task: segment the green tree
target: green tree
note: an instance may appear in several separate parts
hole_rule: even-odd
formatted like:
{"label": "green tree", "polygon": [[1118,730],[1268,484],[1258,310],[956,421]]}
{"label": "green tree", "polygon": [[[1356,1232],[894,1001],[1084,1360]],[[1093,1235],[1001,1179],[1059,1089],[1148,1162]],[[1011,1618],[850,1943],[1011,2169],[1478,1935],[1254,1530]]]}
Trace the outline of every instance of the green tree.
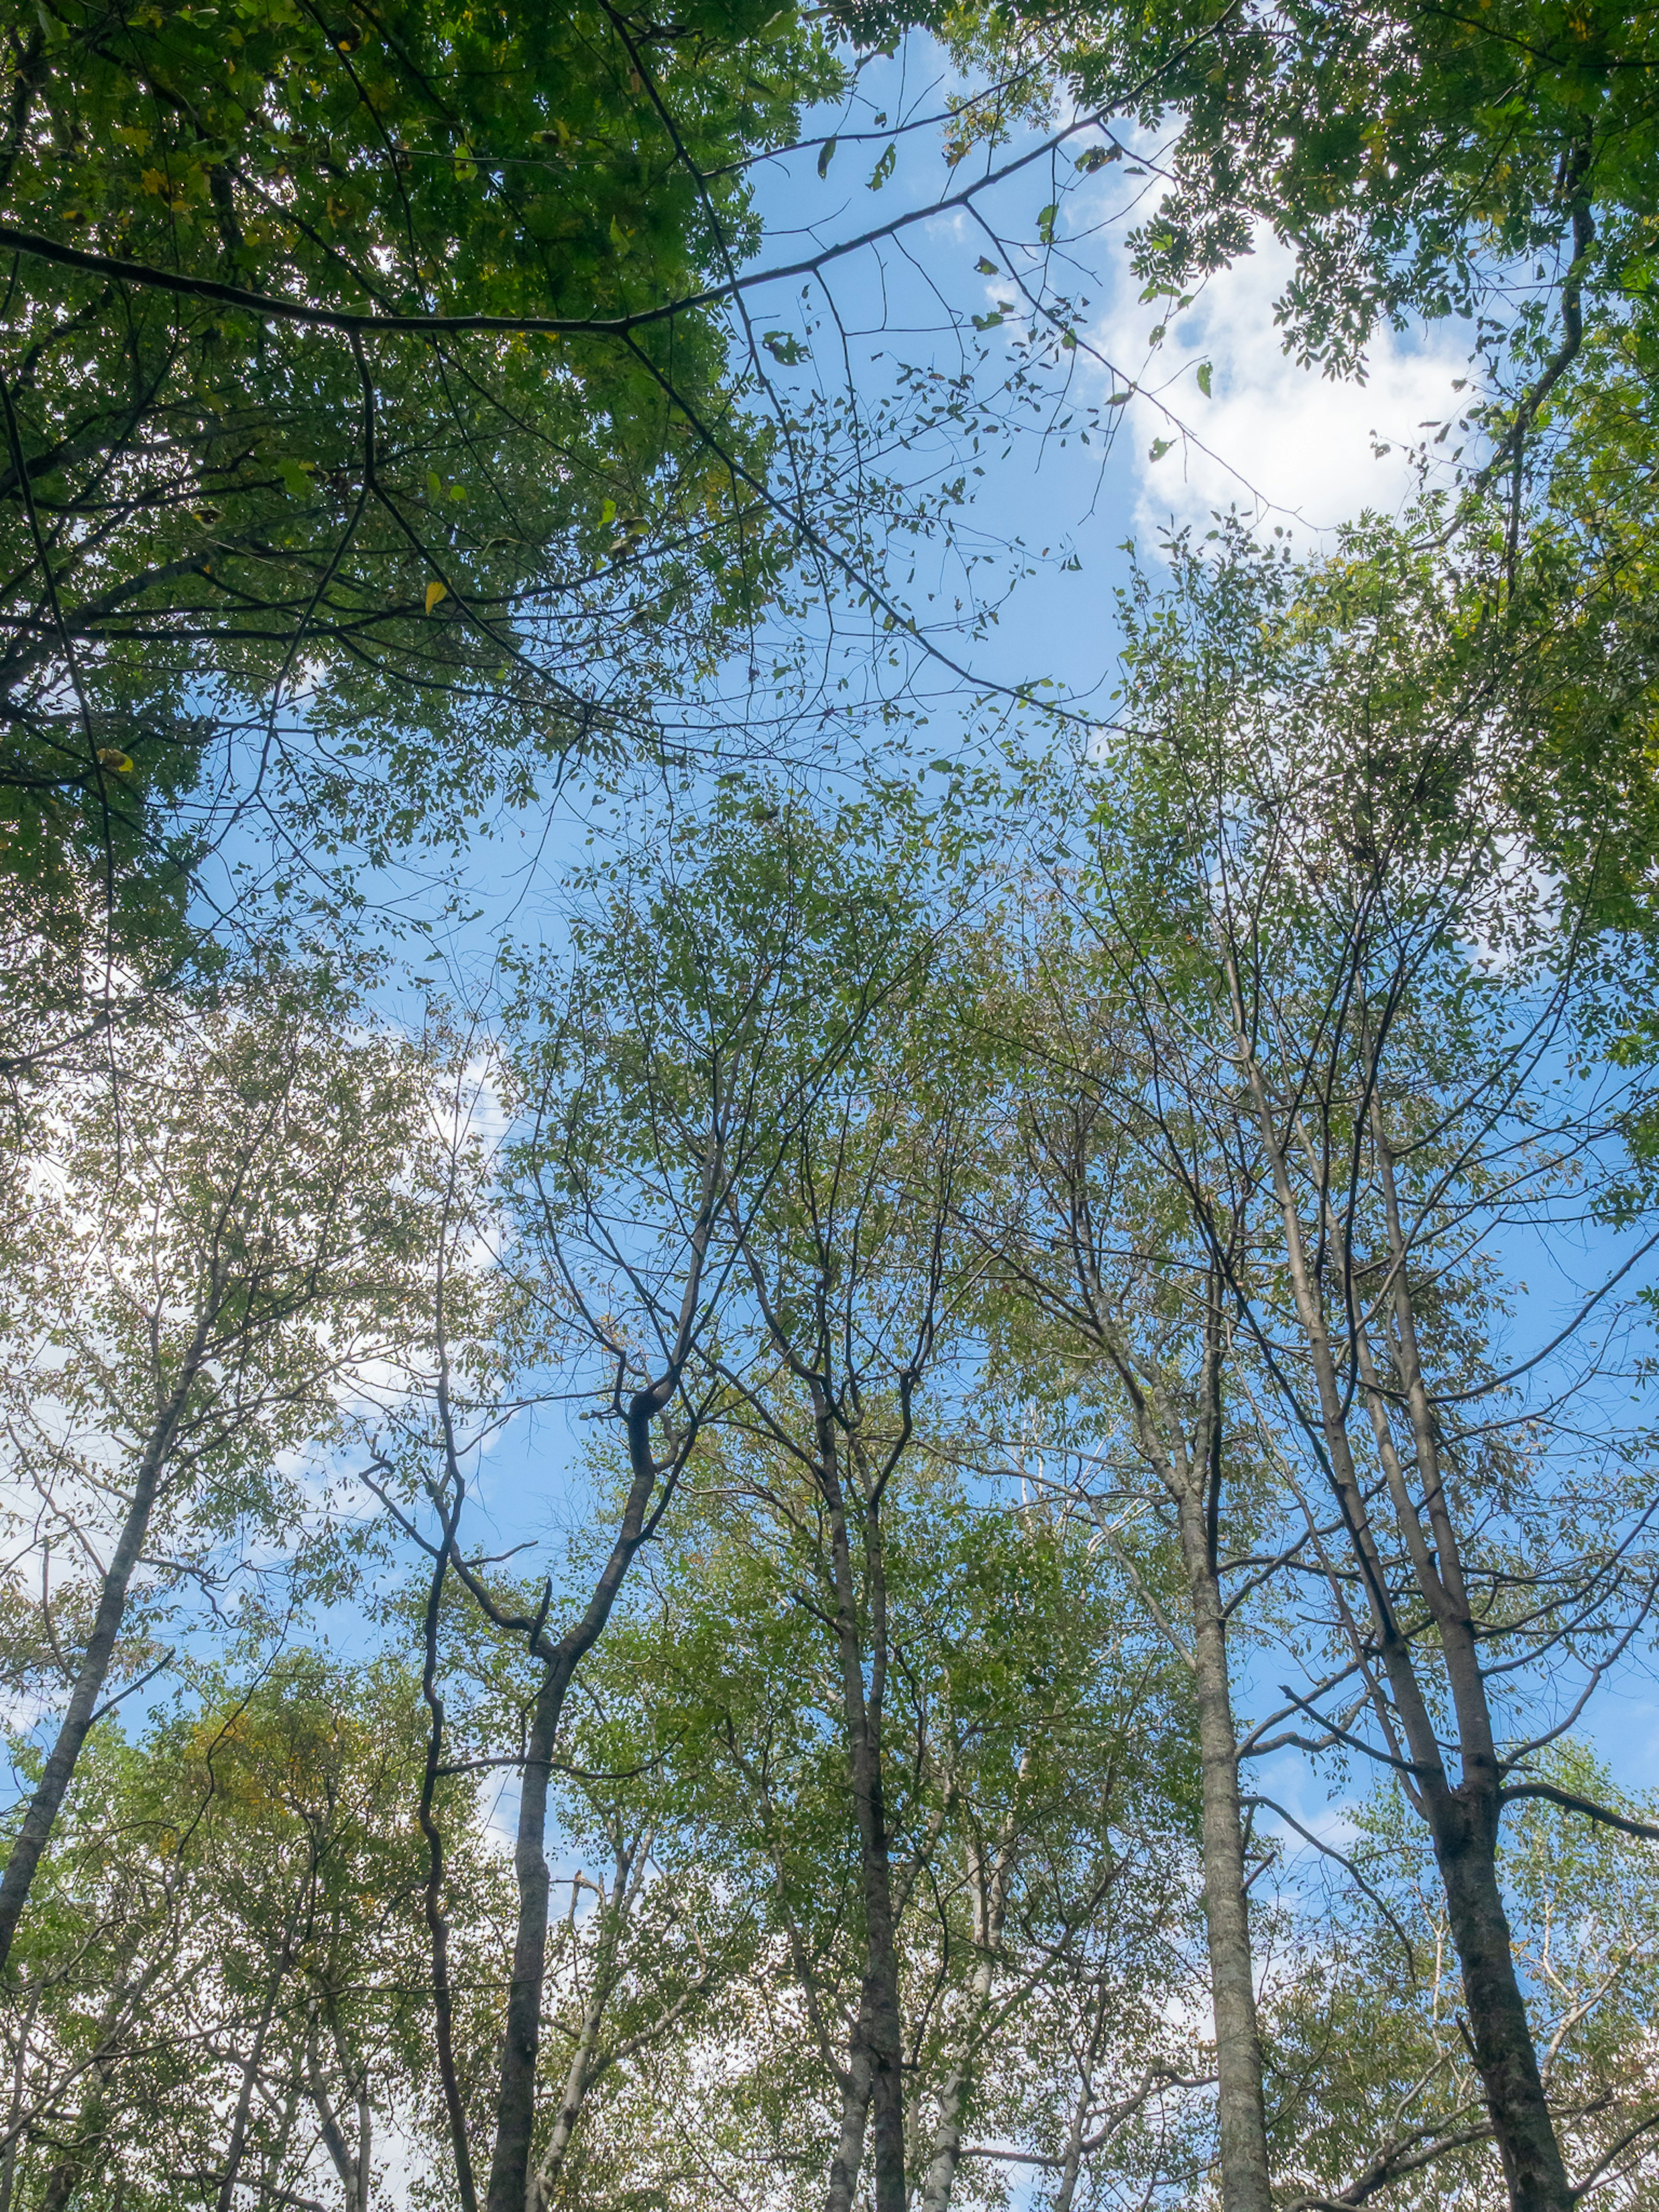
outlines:
{"label": "green tree", "polygon": [[1466,1992],[1470,2033],[1512,2204],[1565,2209],[1574,2195],[1504,1907],[1498,1852],[1506,1808],[1542,1794],[1595,1820],[1607,1811],[1535,1778],[1531,1764],[1562,1731],[1544,1703],[1569,1668],[1586,1700],[1648,1613],[1654,1588],[1632,1437],[1614,1422],[1593,1476],[1534,1407],[1526,1452],[1493,1414],[1530,1369],[1506,1372],[1493,1341],[1505,1294],[1498,1240],[1519,1231],[1541,1240],[1586,1201],[1577,1180],[1598,1158],[1604,1200],[1616,1183],[1620,1121],[1642,1097],[1640,1081],[1610,1096],[1580,1055],[1601,1017],[1598,977],[1533,865],[1502,754],[1484,744],[1484,720],[1419,656],[1409,599],[1368,600],[1357,620],[1325,619],[1255,548],[1228,548],[1212,570],[1188,557],[1171,592],[1133,608],[1131,664],[1146,749],[1097,791],[1090,888],[1123,976],[1136,989],[1163,1103],[1149,1130],[1168,1172],[1206,1212],[1186,1145],[1190,1123],[1214,1132],[1254,1220],[1242,1245],[1211,1212],[1206,1240],[1278,1409],[1264,1424],[1312,1497],[1305,1541],[1332,1599],[1322,1638],[1303,1645],[1311,1681],[1279,1717],[1317,1717],[1324,1741],[1390,1765],[1431,1836]]}
{"label": "green tree", "polygon": [[[408,1810],[422,1760],[424,1718],[416,1683],[386,1661],[346,1668],[303,1649],[267,1656],[240,1684],[215,1668],[133,1741],[100,1729],[15,1952],[7,2016],[15,2087],[9,2166],[15,2203],[58,2212],[85,2192],[117,2194],[128,2204],[230,2205],[249,2189],[313,2203],[320,2189],[349,2212],[365,2212],[388,2132],[420,2144],[432,2107],[419,1898],[425,1853]],[[441,1790],[458,1884],[469,1897],[467,1940],[489,1945],[491,1895],[501,1875],[468,1784],[450,1779]]]}
{"label": "green tree", "polygon": [[[871,1585],[862,1541],[853,1569],[865,1662],[880,1692],[878,1747],[894,2003],[904,2057],[904,2172],[910,2200],[934,2208],[999,2201],[1011,2166],[1113,2172],[1145,2181],[1166,2175],[1183,2097],[1206,2069],[1181,2016],[1190,1990],[1182,1941],[1193,1909],[1188,1760],[1181,1696],[1114,1566],[1080,1515],[982,1497],[947,1464],[954,1440],[922,1423],[882,1503],[880,1583]],[[851,1755],[830,1516],[799,1455],[738,1427],[709,1441],[688,1477],[674,1533],[639,1580],[596,1661],[605,1724],[571,1731],[586,1759],[650,1772],[613,1790],[619,1805],[643,1790],[659,1808],[673,1898],[695,1866],[720,1908],[702,1907],[700,1954],[721,1926],[740,1928],[741,1977],[641,2067],[616,2070],[589,2099],[566,2188],[584,2203],[659,2191],[676,2206],[759,2173],[792,2204],[838,2203],[867,2186],[869,1979],[884,1964],[868,1942],[869,1781]],[[685,1977],[672,1966],[658,1978],[658,2006]]]}
{"label": "green tree", "polygon": [[[1504,2192],[1484,2149],[1492,2125],[1459,2022],[1462,2010],[1449,1926],[1422,1834],[1399,1791],[1386,1788],[1352,1808],[1340,1852],[1308,1853],[1295,1837],[1285,1839],[1301,1859],[1302,1918],[1297,1966],[1272,1997],[1270,2018],[1280,2087],[1278,2154],[1298,2207],[1385,2201],[1426,2209],[1456,2198],[1478,2206],[1502,2203]],[[1653,1846],[1534,1802],[1517,1810],[1503,1839],[1501,1860],[1507,1914],[1540,2029],[1541,2065],[1553,2097],[1573,2118],[1589,2184],[1641,2203],[1652,2187],[1655,2088],[1650,2039],[1656,1949],[1650,1870]],[[1652,1811],[1619,1790],[1610,1772],[1581,1745],[1566,1741],[1544,1763],[1561,1787],[1639,1820]]]}
{"label": "green tree", "polygon": [[[191,1581],[242,1571],[249,1550],[295,1534],[313,1509],[298,1455],[339,1432],[345,1400],[381,1361],[397,1373],[421,1317],[417,1287],[430,1227],[421,1180],[434,1073],[418,1048],[370,1032],[342,1040],[350,1003],[326,981],[276,975],[263,977],[205,1012],[164,1001],[125,1042],[125,1062],[114,1077],[60,1093],[31,1183],[9,1225],[0,1314],[9,1466],[6,1517],[40,1571],[40,1629],[56,1662],[52,1741],[0,1877],[0,1964],[8,1955],[89,1733],[125,1662],[161,1661],[132,1637],[135,1614],[150,1633]],[[64,1649],[54,1618],[76,1632]]]}
{"label": "green tree", "polygon": [[96,892],[140,875],[133,898],[178,896],[191,843],[168,842],[174,808],[238,736],[237,792],[276,802],[301,841],[349,826],[380,852],[420,834],[441,843],[491,797],[524,797],[542,766],[636,735],[655,680],[708,654],[768,594],[769,532],[732,459],[762,461],[729,374],[725,328],[691,301],[757,242],[745,161],[793,134],[797,106],[841,82],[821,32],[746,1],[695,7],[672,21],[511,8],[451,14],[419,3],[324,12],[281,0],[110,10],[70,2],[7,23],[0,217],[12,253],[1,386],[7,586],[0,602],[6,865],[36,890],[88,870]]}

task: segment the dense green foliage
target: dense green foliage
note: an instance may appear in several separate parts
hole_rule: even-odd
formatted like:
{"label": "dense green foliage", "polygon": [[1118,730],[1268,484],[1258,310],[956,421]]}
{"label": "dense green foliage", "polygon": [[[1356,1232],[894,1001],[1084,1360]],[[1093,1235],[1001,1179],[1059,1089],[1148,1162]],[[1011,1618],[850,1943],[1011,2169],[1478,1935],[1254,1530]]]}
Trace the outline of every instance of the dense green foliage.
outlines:
{"label": "dense green foliage", "polygon": [[[754,429],[733,416],[725,330],[685,302],[753,246],[744,158],[791,135],[800,101],[833,90],[840,70],[816,33],[756,8],[695,9],[669,27],[525,9],[319,12],[277,5],[22,10],[8,27],[3,207],[15,246],[7,290],[3,781],[10,865],[52,893],[69,854],[99,870],[179,872],[190,847],[166,845],[179,799],[197,792],[211,832],[210,780],[259,780],[300,836],[355,828],[378,854],[453,836],[494,799],[527,797],[539,768],[638,732],[652,692],[766,597],[769,529],[737,468],[757,459]],[[568,323],[568,336],[514,334],[524,317]],[[328,323],[330,312],[392,323],[359,333]]]}

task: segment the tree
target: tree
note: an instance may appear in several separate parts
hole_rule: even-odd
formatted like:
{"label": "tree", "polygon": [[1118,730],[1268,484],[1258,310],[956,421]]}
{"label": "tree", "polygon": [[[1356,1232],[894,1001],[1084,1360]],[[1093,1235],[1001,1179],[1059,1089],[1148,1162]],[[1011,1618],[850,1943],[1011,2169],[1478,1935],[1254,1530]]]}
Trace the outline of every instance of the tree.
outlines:
{"label": "tree", "polygon": [[[27,2094],[10,2122],[15,2202],[58,2212],[82,2191],[104,2186],[129,2203],[231,2203],[251,2185],[261,2197],[309,2204],[320,2187],[351,2212],[369,2205],[381,2125],[419,2130],[429,2065],[419,1992],[421,1846],[407,1814],[423,1736],[417,1685],[384,1662],[345,1670],[304,1650],[266,1655],[241,1685],[210,1674],[133,1743],[100,1729],[14,1960],[22,1977],[8,2014],[15,2078]],[[478,1930],[495,1875],[466,1785],[447,1782],[442,1802]]]}
{"label": "tree", "polygon": [[[874,1012],[915,989],[922,941],[918,892],[895,888],[886,850],[874,862],[857,840],[867,810],[854,805],[832,823],[790,819],[766,793],[732,789],[712,823],[685,823],[648,869],[610,863],[593,873],[568,978],[526,967],[503,1088],[523,1140],[512,1148],[497,1194],[514,1231],[502,1259],[495,1351],[467,1374],[475,1351],[439,1298],[432,1312],[434,1394],[402,1431],[375,1437],[375,1483],[404,1532],[433,1564],[425,1616],[434,1773],[445,1727],[437,1684],[441,1614],[452,1576],[495,1629],[522,1638],[536,1683],[517,1749],[500,1753],[521,1771],[515,1862],[520,1898],[498,2088],[490,2124],[490,2212],[516,2212],[532,2180],[550,1891],[544,1846],[549,1784],[561,1719],[577,1670],[605,1629],[637,1556],[655,1540],[700,1437],[732,1387],[710,1355],[745,1268],[746,1214],[767,1197]],[[629,1473],[614,1514],[601,1507],[599,1555],[562,1632],[551,1626],[552,1583],[533,1595],[476,1559],[460,1539],[470,1454],[509,1402],[553,1389],[618,1425]],[[463,2202],[471,2191],[467,2114],[450,2078],[451,2129]],[[433,1837],[432,1923],[442,2043],[441,1840]],[[921,851],[896,802],[887,848]],[[781,823],[777,837],[757,849],[750,834],[757,820]],[[462,1204],[448,1233],[465,1242],[471,1218]],[[428,1508],[438,1516],[435,1538],[417,1520]]]}
{"label": "tree", "polygon": [[[1499,1233],[1547,1226],[1573,1170],[1614,1146],[1630,1091],[1607,1097],[1576,1054],[1578,1023],[1595,1020],[1595,961],[1504,846],[1522,831],[1504,802],[1504,778],[1397,598],[1341,629],[1298,624],[1269,562],[1232,548],[1211,576],[1190,563],[1170,599],[1137,615],[1132,659],[1154,749],[1096,818],[1098,896],[1144,915],[1150,861],[1166,927],[1119,941],[1124,975],[1139,980],[1167,1109],[1158,1127],[1165,1164],[1206,1225],[1210,1249],[1281,1412],[1283,1463],[1299,1456],[1337,1510],[1328,1538],[1311,1515],[1306,1538],[1330,1594],[1323,1672],[1285,1709],[1316,1723],[1307,1747],[1360,1750],[1389,1765],[1431,1837],[1464,1983],[1474,2051],[1512,2204],[1563,2208],[1573,2199],[1528,2017],[1496,1869],[1502,1813],[1519,1799],[1561,1795],[1528,1765],[1571,1724],[1525,1705],[1522,1688],[1577,1670],[1575,1716],[1650,1615],[1656,1583],[1619,1429],[1599,1442],[1594,1477],[1542,1447],[1550,1411],[1516,1404],[1490,1418],[1534,1361],[1506,1374],[1489,1346],[1498,1291],[1486,1248]],[[1194,1121],[1221,1131],[1235,1160],[1231,1187],[1258,1193],[1257,1227],[1241,1246],[1208,1203],[1181,1133]],[[1535,1442],[1530,1455],[1508,1441],[1522,1419]],[[1554,1083],[1558,1054],[1580,1077]]]}
{"label": "tree", "polygon": [[[441,841],[492,792],[525,793],[541,765],[600,744],[643,707],[641,677],[751,613],[767,590],[766,526],[712,447],[750,453],[753,438],[732,416],[723,331],[689,301],[755,241],[744,159],[792,134],[797,102],[836,88],[840,74],[817,32],[747,4],[695,8],[669,26],[603,12],[592,21],[520,9],[454,21],[422,4],[338,15],[252,0],[221,17],[173,3],[119,17],[70,2],[9,28],[3,215],[14,258],[3,393],[8,586],[0,680],[9,731],[0,773],[17,825],[7,860],[29,878],[79,860],[100,880],[181,865],[157,839],[228,730],[246,738],[240,802],[271,779],[306,836],[351,820],[380,848],[423,833]],[[526,319],[566,332],[531,339]]]}
{"label": "tree", "polygon": [[[1265,2212],[1272,2200],[1248,1896],[1248,1849],[1229,1644],[1240,1607],[1266,1580],[1261,1488],[1223,1411],[1229,1348],[1224,1279],[1206,1233],[1226,1237],[1233,1266],[1243,1216],[1229,1158],[1195,1116],[1182,1129],[1185,1178],[1204,1194],[1199,1216],[1158,1156],[1158,1070],[1140,1030],[1135,993],[1121,991],[1112,952],[1101,960],[1086,916],[1039,890],[1018,923],[987,940],[988,959],[978,994],[961,1008],[966,1032],[1003,1062],[997,1168],[963,1207],[969,1231],[995,1266],[992,1326],[1001,1389],[1033,1417],[1032,1444],[1068,1468],[1098,1521],[1103,1540],[1123,1559],[1161,1632],[1191,1677],[1200,1747],[1206,1923],[1217,2047],[1221,2199],[1228,2212]],[[1136,1564],[1145,1522],[1173,1541],[1177,1594],[1171,1603],[1159,1563]]]}
{"label": "tree", "polygon": [[[1386,1784],[1353,1810],[1340,1858],[1349,1881],[1293,1835],[1285,1840],[1304,1860],[1304,1964],[1270,2008],[1274,2044],[1293,2091],[1278,2153],[1301,2209],[1387,2201],[1414,2205],[1501,2203],[1504,2192],[1486,2149],[1492,2127],[1461,2021],[1461,1991],[1443,1894],[1421,1826],[1395,1785]],[[1653,1938],[1644,1914],[1650,1846],[1534,1801],[1516,1811],[1501,1844],[1506,1911],[1540,2026],[1540,2067],[1553,2099],[1581,2139],[1587,2190],[1650,2187],[1654,2096],[1650,2035]],[[1606,1770],[1569,1740],[1543,1762],[1563,1785],[1638,1820],[1644,1808],[1619,1794]]]}
{"label": "tree", "polygon": [[[371,1032],[342,1042],[349,1003],[327,983],[276,975],[257,979],[206,1012],[165,1004],[130,1038],[118,1079],[58,1098],[46,1152],[9,1229],[4,1316],[10,1527],[40,1571],[40,1625],[67,1700],[0,1880],[0,1965],[4,1965],[86,1741],[122,1664],[160,1668],[153,1633],[181,1588],[239,1573],[249,1547],[295,1530],[307,1510],[305,1484],[284,1461],[338,1430],[343,1400],[375,1362],[401,1358],[427,1224],[417,1183],[430,1072],[419,1051]],[[57,1632],[66,1598],[76,1634],[65,1651]],[[133,1638],[135,1611],[149,1633]]]}

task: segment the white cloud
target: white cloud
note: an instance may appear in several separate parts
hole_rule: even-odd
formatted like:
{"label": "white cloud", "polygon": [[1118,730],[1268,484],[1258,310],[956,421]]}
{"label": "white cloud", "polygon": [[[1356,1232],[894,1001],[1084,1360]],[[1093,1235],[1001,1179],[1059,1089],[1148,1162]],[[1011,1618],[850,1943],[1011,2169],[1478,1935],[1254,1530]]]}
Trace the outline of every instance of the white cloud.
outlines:
{"label": "white cloud", "polygon": [[[1091,337],[1103,352],[1164,402],[1192,436],[1184,441],[1148,398],[1131,401],[1124,431],[1133,440],[1137,529],[1146,533],[1171,522],[1206,524],[1213,510],[1232,507],[1270,521],[1294,520],[1305,533],[1328,530],[1366,508],[1393,512],[1409,494],[1415,481],[1406,448],[1422,439],[1425,420],[1443,421],[1455,406],[1453,380],[1468,371],[1468,335],[1462,324],[1442,324],[1415,337],[1382,329],[1373,337],[1367,382],[1338,381],[1299,367],[1285,352],[1272,307],[1290,271],[1290,255],[1269,235],[1254,252],[1214,278],[1155,353],[1148,354],[1146,337],[1158,310],[1141,305],[1125,267],[1110,308]],[[1198,362],[1212,365],[1212,397],[1205,398],[1195,382]],[[1159,461],[1148,459],[1154,439],[1177,439]]]}

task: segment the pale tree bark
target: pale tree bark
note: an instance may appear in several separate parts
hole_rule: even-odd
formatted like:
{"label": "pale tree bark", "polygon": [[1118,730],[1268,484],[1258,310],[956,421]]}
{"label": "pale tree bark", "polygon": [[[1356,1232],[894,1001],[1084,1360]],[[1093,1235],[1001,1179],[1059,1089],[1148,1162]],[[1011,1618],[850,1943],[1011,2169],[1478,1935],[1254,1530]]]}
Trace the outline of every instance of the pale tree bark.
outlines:
{"label": "pale tree bark", "polygon": [[580,1887],[591,1887],[595,1892],[599,1927],[562,2095],[545,2153],[533,2179],[531,2212],[545,2212],[561,2178],[588,2096],[603,2076],[668,2033],[708,1991],[714,1976],[711,1963],[698,1943],[700,1971],[691,1982],[633,2034],[608,2044],[604,2039],[605,2022],[618,1984],[621,1942],[629,1921],[641,1902],[651,1863],[652,1831],[648,1828],[629,1841],[619,1827],[613,1829],[613,1863],[611,1889],[578,1875],[572,1887],[572,1927]]}
{"label": "pale tree bark", "polygon": [[[1107,1282],[1107,1253],[1121,1243],[1137,1249],[1140,1237],[1117,1232],[1095,1176],[1100,1158],[1095,1107],[1075,1096],[1051,1115],[1028,1100],[1019,1109],[1028,1173],[1055,1226],[1031,1241],[1023,1212],[1012,1232],[989,1224],[977,1232],[1027,1297],[1053,1322],[1102,1355],[1124,1391],[1135,1449],[1175,1515],[1186,1588],[1185,1621],[1173,1620],[1117,1542],[1103,1510],[1094,1508],[1102,1530],[1193,1682],[1199,1735],[1206,1936],[1217,2046],[1218,2149],[1223,2212],[1272,2212],[1271,2180],[1246,1880],[1244,1830],[1218,1533],[1223,1468],[1221,1273],[1213,1262],[1206,1271],[1193,1430],[1161,1364],[1138,1347],[1122,1316],[1123,1297]],[[1065,1254],[1065,1276],[1055,1277],[1044,1259],[1051,1249]],[[1111,1154],[1103,1170],[1110,1191]]]}
{"label": "pale tree bark", "polygon": [[1014,1844],[1012,1820],[988,1864],[981,1850],[970,1845],[969,1874],[977,1954],[969,1984],[964,2031],[957,2057],[939,2091],[938,2116],[919,2202],[919,2212],[947,2212],[961,2157],[963,2123],[975,2079],[979,2040],[992,1997],[1005,1931]]}
{"label": "pale tree bark", "polygon": [[[868,2071],[868,2150],[873,2169],[876,2212],[905,2212],[906,2194],[902,2038],[896,1943],[883,1764],[883,1727],[887,1662],[885,1577],[878,1498],[858,1501],[866,1601],[869,1614],[868,1689],[865,1679],[866,1655],[854,1569],[837,1420],[821,1382],[812,1382],[817,1449],[814,1474],[828,1513],[836,1604],[835,1619],[854,1809],[860,1843],[866,1961],[854,2046]],[[847,2212],[858,2177],[837,2161],[828,2200],[829,2212]],[[844,2121],[842,2147],[852,2148]]]}
{"label": "pale tree bark", "polygon": [[1086,2080],[1073,2110],[1052,2212],[1072,2212],[1083,2162],[1083,2146],[1091,2094],[1089,2084]]}
{"label": "pale tree bark", "polygon": [[[534,2177],[532,2205],[546,2205],[557,2185],[599,2060],[599,2040],[611,1991],[611,1975],[629,1870],[625,1863],[619,1863],[614,1899],[599,1891],[597,1910],[605,1917],[559,2104],[545,2153]],[[572,1916],[574,1919],[580,1884],[573,1882]]]}
{"label": "pale tree bark", "polygon": [[826,2198],[827,2212],[850,2212],[862,2166],[872,2097],[872,2068],[870,2054],[871,2031],[866,2006],[861,2003],[855,2024],[848,2065],[842,2071],[843,2093],[842,2115],[836,2148],[831,2162]]}
{"label": "pale tree bark", "polygon": [[319,2055],[319,2024],[314,2013],[308,2025],[306,2049],[307,2082],[322,2138],[343,2190],[343,2212],[368,2212],[372,2176],[373,2112],[366,2064],[352,2062],[337,2031],[332,2033],[336,2053],[355,2106],[356,2123],[354,2140],[348,2138],[328,2092]]}
{"label": "pale tree bark", "polygon": [[1218,1282],[1212,1273],[1208,1285],[1196,1431],[1191,1443],[1160,1375],[1134,1358],[1096,1290],[1102,1342],[1125,1387],[1139,1449],[1158,1476],[1176,1509],[1188,1595],[1190,1644],[1164,1626],[1192,1677],[1198,1719],[1206,1933],[1217,2049],[1218,2153],[1224,2212],[1271,2212],[1272,2198],[1266,2127],[1262,2059],[1249,1923],[1237,1733],[1231,1696],[1226,1607],[1219,1564],[1216,1517],[1221,1482],[1223,1347]]}

